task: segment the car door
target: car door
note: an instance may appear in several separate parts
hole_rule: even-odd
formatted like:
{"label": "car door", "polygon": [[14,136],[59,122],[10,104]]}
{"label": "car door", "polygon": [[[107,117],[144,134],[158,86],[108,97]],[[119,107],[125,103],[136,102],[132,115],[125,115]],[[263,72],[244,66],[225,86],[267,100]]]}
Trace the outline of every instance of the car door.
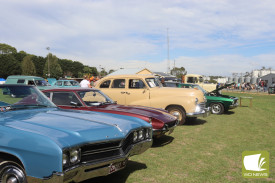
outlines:
{"label": "car door", "polygon": [[99,85],[100,90],[110,97],[111,99],[115,101],[119,104],[126,105],[125,96],[126,98],[125,92],[126,94],[125,82],[126,84],[126,79],[121,78],[117,78],[119,79],[107,80],[100,84],[100,87]]}
{"label": "car door", "polygon": [[126,104],[129,105],[139,105],[150,106],[150,100],[149,95],[150,97],[150,92],[147,87],[145,83],[142,79],[138,78],[130,78],[127,80],[126,91],[125,89]]}

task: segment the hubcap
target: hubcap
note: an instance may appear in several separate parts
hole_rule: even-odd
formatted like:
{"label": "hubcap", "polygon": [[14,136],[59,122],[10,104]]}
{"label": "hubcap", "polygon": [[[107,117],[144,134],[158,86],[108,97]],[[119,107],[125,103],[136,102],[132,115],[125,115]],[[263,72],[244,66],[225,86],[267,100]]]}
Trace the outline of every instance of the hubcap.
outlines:
{"label": "hubcap", "polygon": [[171,112],[170,110],[170,114],[175,115],[173,116],[178,117],[176,118],[180,121],[182,119],[181,114],[180,112],[176,110],[172,110]]}
{"label": "hubcap", "polygon": [[23,171],[18,167],[12,164],[8,164],[8,165],[2,168],[2,170],[0,170],[1,179],[0,180],[1,183],[25,183],[25,175]]}
{"label": "hubcap", "polygon": [[220,113],[221,110],[220,105],[216,104],[215,103],[212,107],[212,113],[216,113],[214,114]]}
{"label": "hubcap", "polygon": [[19,183],[17,179],[14,177],[10,177],[9,179],[8,177],[7,183]]}

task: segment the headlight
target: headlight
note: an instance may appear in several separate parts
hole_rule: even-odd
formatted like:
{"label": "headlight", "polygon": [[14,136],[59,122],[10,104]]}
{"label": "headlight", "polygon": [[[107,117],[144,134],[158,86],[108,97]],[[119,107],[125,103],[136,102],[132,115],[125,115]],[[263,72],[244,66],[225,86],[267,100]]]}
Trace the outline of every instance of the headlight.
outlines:
{"label": "headlight", "polygon": [[135,131],[134,130],[133,137],[133,142],[136,142],[138,138],[138,133]]}
{"label": "headlight", "polygon": [[74,164],[75,163],[79,162],[80,160],[80,151],[78,150],[73,150],[71,151],[70,152],[70,163]]}
{"label": "headlight", "polygon": [[138,134],[138,138],[139,140],[143,140],[144,136],[144,130],[142,129],[140,130],[139,130]]}
{"label": "headlight", "polygon": [[201,110],[200,106],[198,104],[195,109],[195,112],[200,112]]}
{"label": "headlight", "polygon": [[63,154],[62,166],[63,165],[64,167],[67,163],[68,165],[68,158],[67,154]]}
{"label": "headlight", "polygon": [[195,103],[197,106],[198,102],[198,98],[195,98]]}
{"label": "headlight", "polygon": [[146,129],[146,135],[145,133],[146,139],[151,138],[151,129],[147,128],[149,129]]}

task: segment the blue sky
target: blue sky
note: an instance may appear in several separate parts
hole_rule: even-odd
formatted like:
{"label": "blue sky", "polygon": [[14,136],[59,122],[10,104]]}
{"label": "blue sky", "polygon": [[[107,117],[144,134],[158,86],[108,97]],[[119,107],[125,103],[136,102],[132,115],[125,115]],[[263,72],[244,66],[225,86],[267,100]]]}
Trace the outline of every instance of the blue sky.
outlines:
{"label": "blue sky", "polygon": [[231,76],[233,72],[245,72],[259,69],[263,66],[275,68],[275,4],[273,0],[241,0],[237,1],[229,0],[96,0],[10,0],[1,2],[0,21],[0,42],[16,47],[18,51],[22,50],[32,54],[43,56],[47,55],[46,47],[50,46],[50,52],[59,57],[79,61],[87,65],[97,67],[101,66],[108,70],[121,68],[147,68],[154,71],[167,71],[167,27],[169,36],[170,67],[185,67],[188,73],[211,75]]}

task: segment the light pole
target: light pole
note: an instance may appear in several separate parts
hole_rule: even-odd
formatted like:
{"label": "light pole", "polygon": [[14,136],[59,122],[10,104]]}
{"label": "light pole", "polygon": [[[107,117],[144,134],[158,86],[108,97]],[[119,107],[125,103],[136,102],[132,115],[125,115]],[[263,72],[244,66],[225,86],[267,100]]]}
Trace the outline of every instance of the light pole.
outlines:
{"label": "light pole", "polygon": [[45,48],[48,50],[48,77],[50,77],[50,62],[49,55],[50,57],[49,53],[50,55],[49,49],[50,51],[50,47]]}

